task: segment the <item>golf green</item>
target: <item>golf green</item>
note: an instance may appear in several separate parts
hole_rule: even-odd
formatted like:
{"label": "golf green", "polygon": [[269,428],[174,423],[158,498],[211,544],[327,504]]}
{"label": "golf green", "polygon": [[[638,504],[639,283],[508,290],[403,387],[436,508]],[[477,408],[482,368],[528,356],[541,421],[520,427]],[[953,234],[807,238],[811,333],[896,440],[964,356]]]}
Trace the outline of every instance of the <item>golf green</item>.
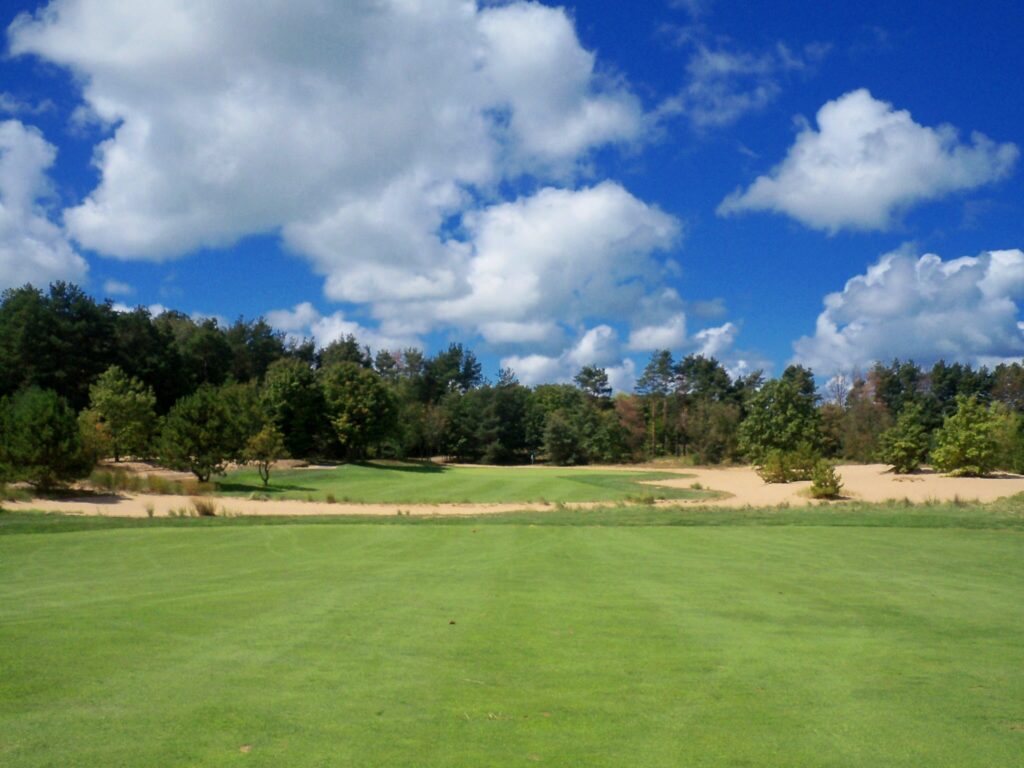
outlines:
{"label": "golf green", "polygon": [[691,526],[535,525],[505,521],[500,524],[187,524],[0,536],[0,766],[489,766],[493,765],[986,767],[1018,765],[1024,748],[1024,536],[1020,529],[757,525]]}
{"label": "golf green", "polygon": [[256,470],[246,469],[234,472],[218,482],[219,491],[226,495],[265,494],[274,499],[326,500],[328,494],[338,501],[365,503],[439,503],[610,502],[640,497],[690,499],[708,495],[697,490],[669,488],[643,484],[658,479],[687,477],[676,473],[556,467],[481,467],[449,466],[426,463],[369,462],[326,468],[273,471],[268,487],[263,485]]}

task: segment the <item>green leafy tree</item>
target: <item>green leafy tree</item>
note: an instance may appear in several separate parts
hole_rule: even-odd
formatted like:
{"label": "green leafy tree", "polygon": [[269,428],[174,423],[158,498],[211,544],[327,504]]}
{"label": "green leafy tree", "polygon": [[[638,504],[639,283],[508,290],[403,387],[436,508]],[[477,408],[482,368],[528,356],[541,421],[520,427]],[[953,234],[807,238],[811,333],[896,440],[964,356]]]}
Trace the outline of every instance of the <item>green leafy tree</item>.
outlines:
{"label": "green leafy tree", "polygon": [[308,364],[298,359],[284,358],[269,365],[262,389],[262,400],[266,415],[277,427],[283,435],[287,450],[294,457],[309,457],[314,451],[324,427],[324,405],[323,392],[317,384],[313,370]]}
{"label": "green leafy tree", "polygon": [[323,392],[327,413],[339,443],[346,456],[360,458],[365,456],[369,447],[391,437],[396,430],[398,409],[394,393],[374,371],[352,362],[344,362],[318,371],[318,379]]}
{"label": "green leafy tree", "polygon": [[0,402],[0,467],[5,480],[23,481],[40,490],[47,490],[88,474],[92,465],[83,448],[76,416],[65,400],[52,390],[30,387]]}
{"label": "green leafy tree", "polygon": [[150,450],[156,427],[156,398],[153,390],[134,377],[129,378],[119,366],[110,366],[90,388],[90,408],[96,415],[99,422],[104,425],[115,461],[125,455],[146,456]]}
{"label": "green leafy tree", "polygon": [[936,447],[932,454],[933,465],[941,471],[957,476],[986,476],[995,468],[998,457],[998,420],[992,411],[976,399],[975,397],[957,396],[957,411],[946,418],[942,427],[936,435]]}
{"label": "green leafy tree", "polygon": [[586,460],[580,435],[577,428],[572,419],[563,411],[554,411],[548,415],[545,423],[543,448],[549,462],[560,465],[570,465],[585,464]]}
{"label": "green leafy tree", "polygon": [[767,382],[759,391],[750,398],[747,416],[739,428],[740,448],[754,463],[761,463],[770,451],[794,452],[802,449],[819,450],[821,442],[820,421],[813,384],[804,374],[805,369],[796,370],[792,365],[786,372],[794,371],[792,375],[783,374],[781,378]]}
{"label": "green leafy tree", "polygon": [[228,443],[228,456],[231,461],[242,462],[249,439],[260,432],[267,423],[268,419],[260,397],[260,387],[254,380],[244,383],[230,382],[222,386],[218,392],[219,397],[230,417],[230,435]]}
{"label": "green leafy tree", "polygon": [[257,433],[249,438],[246,445],[243,458],[248,463],[256,465],[264,486],[268,485],[271,465],[275,462],[286,457],[287,453],[281,433],[273,424],[267,424]]}
{"label": "green leafy tree", "polygon": [[926,460],[930,445],[930,435],[924,423],[925,416],[922,407],[916,403],[909,403],[903,409],[894,426],[883,433],[880,439],[880,457],[885,463],[890,464],[896,473],[905,474],[917,470]]}
{"label": "green leafy tree", "polygon": [[223,474],[225,466],[236,451],[237,424],[219,389],[207,383],[199,387],[195,393],[178,401],[165,418],[161,439],[160,457],[163,463],[172,468],[191,471],[201,482],[208,482],[213,473]]}

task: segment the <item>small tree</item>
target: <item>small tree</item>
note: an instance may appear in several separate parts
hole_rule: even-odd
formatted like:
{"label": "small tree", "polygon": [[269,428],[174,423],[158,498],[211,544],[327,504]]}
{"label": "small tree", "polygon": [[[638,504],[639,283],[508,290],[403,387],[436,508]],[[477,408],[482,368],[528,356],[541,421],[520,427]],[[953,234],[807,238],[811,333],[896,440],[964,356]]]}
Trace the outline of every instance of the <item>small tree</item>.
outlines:
{"label": "small tree", "polygon": [[924,462],[928,454],[930,439],[924,420],[924,414],[920,404],[912,403],[904,407],[895,425],[883,433],[880,439],[880,455],[883,461],[892,466],[896,473],[905,474],[917,470]]}
{"label": "small tree", "polygon": [[193,394],[178,401],[167,415],[161,438],[161,460],[172,468],[191,471],[201,482],[208,482],[212,473],[222,474],[226,463],[232,455],[237,430],[233,418],[218,389],[210,385],[203,385]]}
{"label": "small tree", "polygon": [[143,455],[149,452],[156,426],[156,416],[155,412],[156,398],[153,390],[134,377],[129,378],[121,368],[115,365],[107,369],[90,388],[90,409],[95,415],[98,422],[104,426],[116,462],[124,455]]}
{"label": "small tree", "polygon": [[937,446],[932,455],[934,465],[941,471],[957,476],[985,476],[995,468],[998,454],[997,432],[998,422],[991,410],[980,403],[976,398],[958,395],[956,412],[946,418],[936,437]]}
{"label": "small tree", "polygon": [[812,484],[809,490],[813,498],[820,499],[834,499],[840,496],[843,484],[834,464],[829,461],[822,459],[817,462],[812,473]]}
{"label": "small tree", "polygon": [[40,490],[47,490],[87,474],[92,465],[82,448],[82,442],[76,417],[66,401],[53,391],[32,387],[0,402],[0,462],[6,479],[26,482]]}
{"label": "small tree", "polygon": [[246,461],[256,465],[264,486],[269,485],[270,467],[272,463],[286,456],[286,451],[282,435],[275,425],[267,424],[258,433],[250,437],[246,445],[244,457]]}

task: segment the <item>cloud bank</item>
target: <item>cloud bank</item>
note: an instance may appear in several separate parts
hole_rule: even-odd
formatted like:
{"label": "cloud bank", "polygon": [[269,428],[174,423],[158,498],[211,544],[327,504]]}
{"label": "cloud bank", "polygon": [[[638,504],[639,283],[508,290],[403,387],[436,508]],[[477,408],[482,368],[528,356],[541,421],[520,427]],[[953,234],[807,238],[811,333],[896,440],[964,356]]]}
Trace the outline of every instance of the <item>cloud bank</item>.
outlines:
{"label": "cloud bank", "polygon": [[795,343],[795,361],[812,367],[819,374],[827,375],[841,370],[864,369],[875,361],[887,361],[897,357],[928,365],[940,359],[990,365],[1024,356],[1024,337],[1017,304],[1024,296],[1024,253],[1020,249],[988,251],[976,257],[965,257],[945,261],[934,253],[916,257],[908,248],[884,255],[862,275],[849,279],[842,291],[830,294],[824,299],[825,309],[817,319],[815,335],[802,338]]}

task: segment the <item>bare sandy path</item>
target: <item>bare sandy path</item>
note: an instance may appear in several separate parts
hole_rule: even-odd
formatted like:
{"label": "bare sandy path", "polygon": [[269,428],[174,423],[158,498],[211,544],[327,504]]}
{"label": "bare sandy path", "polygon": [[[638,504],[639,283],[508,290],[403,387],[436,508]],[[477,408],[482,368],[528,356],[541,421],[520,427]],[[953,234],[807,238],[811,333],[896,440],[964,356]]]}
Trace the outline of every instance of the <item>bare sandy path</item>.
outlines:
{"label": "bare sandy path", "polygon": [[[956,498],[986,502],[1024,492],[1024,476],[1005,474],[990,478],[951,478],[927,471],[911,475],[896,475],[888,472],[886,465],[841,465],[838,469],[844,484],[843,494],[847,499],[876,502],[893,499],[923,502],[931,500],[946,501]],[[392,516],[405,513],[423,516],[449,516],[489,514],[519,511],[544,511],[556,508],[550,503],[389,504],[326,503],[289,500],[257,501],[243,498],[209,497],[216,502],[218,515],[297,516],[357,515]],[[660,505],[716,506],[727,507],[790,505],[794,506],[815,503],[806,493],[810,482],[766,485],[751,467],[677,469],[649,465],[621,467],[622,469],[679,473],[680,478],[651,481],[651,485],[687,488],[698,482],[704,489],[725,492],[729,497],[709,500],[665,500]],[[3,507],[13,510],[37,510],[75,514],[146,517],[151,506],[154,516],[166,516],[182,509],[191,510],[191,497],[174,495],[115,494],[104,496],[85,496],[59,500],[41,499],[25,502],[5,502]],[[580,509],[607,506],[607,502],[568,504],[564,506]]]}

